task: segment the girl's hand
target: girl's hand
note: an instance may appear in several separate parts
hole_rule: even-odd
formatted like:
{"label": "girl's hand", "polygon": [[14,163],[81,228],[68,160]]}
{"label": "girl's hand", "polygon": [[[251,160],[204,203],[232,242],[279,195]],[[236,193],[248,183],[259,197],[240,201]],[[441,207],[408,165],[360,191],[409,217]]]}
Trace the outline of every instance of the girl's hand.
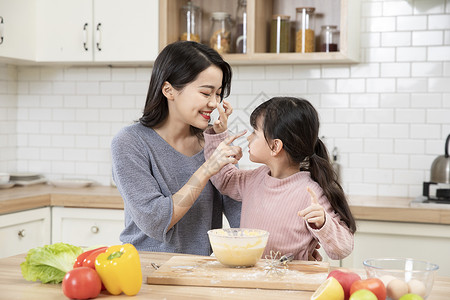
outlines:
{"label": "girl's hand", "polygon": [[209,176],[212,176],[219,172],[221,168],[229,163],[236,164],[242,157],[242,147],[230,145],[233,141],[242,136],[246,133],[246,129],[238,134],[230,136],[220,143],[216,149],[213,153],[208,159],[205,163],[205,170]]}
{"label": "girl's hand", "polygon": [[216,133],[221,133],[226,131],[227,129],[227,121],[229,116],[232,113],[233,109],[231,105],[228,101],[224,100],[223,101],[223,109],[219,102],[217,106],[217,107],[219,114],[219,119],[213,122],[213,128],[215,132]]}
{"label": "girl's hand", "polygon": [[314,191],[312,191],[308,186],[307,189],[311,196],[311,205],[308,207],[298,212],[298,215],[302,217],[309,223],[314,225],[316,229],[320,229],[323,225],[325,222],[325,213],[323,208],[319,203],[317,197],[317,196]]}

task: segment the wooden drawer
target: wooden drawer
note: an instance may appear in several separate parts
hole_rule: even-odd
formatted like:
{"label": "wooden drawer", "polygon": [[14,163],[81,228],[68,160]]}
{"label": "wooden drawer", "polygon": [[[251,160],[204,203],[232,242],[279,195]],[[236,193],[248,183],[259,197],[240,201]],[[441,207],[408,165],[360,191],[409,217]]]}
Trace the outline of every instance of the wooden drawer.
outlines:
{"label": "wooden drawer", "polygon": [[52,207],[52,243],[63,242],[79,246],[84,246],[86,247],[100,245],[110,245],[121,244],[119,236],[124,227],[124,214],[123,210],[109,209],[72,208],[61,207]]}
{"label": "wooden drawer", "polygon": [[5,257],[28,252],[29,249],[43,246],[50,243],[51,218],[50,208],[48,207],[36,209],[3,215],[0,216],[0,241],[2,241],[2,247],[0,247],[0,257]]}

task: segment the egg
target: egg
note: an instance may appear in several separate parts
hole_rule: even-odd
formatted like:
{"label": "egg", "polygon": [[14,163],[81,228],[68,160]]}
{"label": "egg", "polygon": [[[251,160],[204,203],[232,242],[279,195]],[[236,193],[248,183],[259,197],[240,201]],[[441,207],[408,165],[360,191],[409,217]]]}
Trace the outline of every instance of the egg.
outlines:
{"label": "egg", "polygon": [[389,275],[386,275],[382,276],[379,278],[384,284],[386,288],[390,281],[394,280],[392,279],[397,279],[393,276]]}
{"label": "egg", "polygon": [[420,281],[415,279],[411,279],[407,284],[408,284],[408,292],[411,293],[416,294],[422,297],[425,297],[426,293],[426,288],[423,282]]}
{"label": "egg", "polygon": [[389,297],[392,299],[397,300],[402,296],[408,293],[408,285],[405,281],[398,279],[392,279],[388,284],[386,290],[388,298]]}

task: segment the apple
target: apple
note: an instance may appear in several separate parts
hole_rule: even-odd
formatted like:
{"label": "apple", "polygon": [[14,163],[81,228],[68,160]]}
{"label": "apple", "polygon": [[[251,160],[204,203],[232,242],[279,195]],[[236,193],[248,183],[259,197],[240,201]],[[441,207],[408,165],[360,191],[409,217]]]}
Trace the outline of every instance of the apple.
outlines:
{"label": "apple", "polygon": [[350,288],[353,282],[358,281],[356,280],[361,280],[361,278],[358,274],[345,269],[337,269],[335,270],[334,270],[329,273],[327,278],[332,277],[333,277],[340,283],[344,290],[345,300],[348,300],[350,297]]}
{"label": "apple", "polygon": [[374,293],[376,296],[378,300],[385,300],[386,298],[386,288],[383,282],[378,278],[370,278],[368,279],[355,281],[351,286],[350,291],[350,295],[351,295],[358,290],[365,289],[370,291]]}

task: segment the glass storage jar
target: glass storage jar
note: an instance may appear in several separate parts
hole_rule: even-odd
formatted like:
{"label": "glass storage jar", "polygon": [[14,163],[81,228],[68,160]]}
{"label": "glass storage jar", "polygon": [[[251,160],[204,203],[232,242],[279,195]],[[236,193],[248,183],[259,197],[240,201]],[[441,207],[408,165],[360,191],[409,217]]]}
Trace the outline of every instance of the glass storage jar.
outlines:
{"label": "glass storage jar", "polygon": [[183,5],[180,10],[180,40],[187,41],[194,41],[200,43],[201,41],[201,25],[202,13],[200,8],[189,1],[187,4]]}
{"label": "glass storage jar", "polygon": [[325,26],[321,26],[320,43],[321,47],[321,52],[334,52],[338,51],[339,45],[339,31],[337,30],[337,26],[333,25],[323,25]]}
{"label": "glass storage jar", "polygon": [[231,43],[231,36],[232,24],[230,14],[225,12],[213,12],[211,15],[211,21],[212,21],[210,33],[210,47],[214,49],[221,54],[230,53]]}
{"label": "glass storage jar", "polygon": [[235,22],[236,25],[233,36],[234,41],[233,45],[236,53],[247,53],[247,0],[239,0],[238,6],[236,11]]}
{"label": "glass storage jar", "polygon": [[290,46],[290,16],[284,15],[273,15],[270,28],[270,52],[275,53],[280,53],[289,52]]}
{"label": "glass storage jar", "polygon": [[294,51],[304,53],[310,52],[314,52],[315,48],[315,42],[314,21],[314,17],[315,7],[297,7],[296,10],[296,47]]}

